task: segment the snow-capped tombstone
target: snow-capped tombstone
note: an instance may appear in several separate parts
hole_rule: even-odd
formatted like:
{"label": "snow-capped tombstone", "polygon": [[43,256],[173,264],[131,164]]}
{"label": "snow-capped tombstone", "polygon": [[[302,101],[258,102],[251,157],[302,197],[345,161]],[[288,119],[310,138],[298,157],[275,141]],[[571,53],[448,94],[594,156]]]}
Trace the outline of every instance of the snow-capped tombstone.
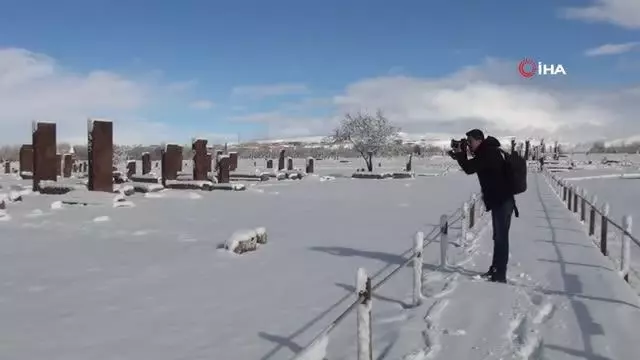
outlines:
{"label": "snow-capped tombstone", "polygon": [[266,168],[269,169],[273,169],[273,161],[272,159],[268,159],[266,163]]}
{"label": "snow-capped tombstone", "polygon": [[88,172],[88,181],[87,186],[90,191],[96,191],[113,192],[113,122],[106,120],[88,119],[88,147],[87,147],[88,161],[84,167]]}
{"label": "snow-capped tombstone", "polygon": [[287,169],[288,171],[292,171],[293,169],[293,159],[292,157],[288,157],[287,160]]}
{"label": "snow-capped tombstone", "polygon": [[26,172],[33,173],[33,148],[31,144],[24,144],[20,147],[19,156],[19,168],[20,173]]}
{"label": "snow-capped tombstone", "polygon": [[309,157],[308,159],[307,157],[306,168],[306,173],[310,174],[313,173],[314,173],[314,159],[313,157]]}
{"label": "snow-capped tombstone", "polygon": [[151,160],[150,155],[148,152],[144,152],[146,153],[143,153],[141,158],[142,164],[142,175],[145,175],[151,172]]}
{"label": "snow-capped tombstone", "polygon": [[207,174],[209,165],[207,165],[207,140],[203,139],[197,139],[192,142],[193,158],[193,180],[198,181],[203,181],[207,179]]}
{"label": "snow-capped tombstone", "polygon": [[71,177],[73,166],[74,166],[73,161],[73,155],[71,154],[65,154],[63,157],[63,177],[67,178]]}
{"label": "snow-capped tombstone", "polygon": [[238,153],[236,152],[230,152],[229,155],[229,169],[230,171],[234,171],[237,169],[238,163]]}
{"label": "snow-capped tombstone", "polygon": [[40,181],[49,180],[56,181],[58,171],[57,160],[59,160],[56,152],[57,148],[56,139],[56,123],[34,122],[32,124],[33,165],[33,191],[37,191]]}
{"label": "snow-capped tombstone", "polygon": [[229,172],[230,161],[229,156],[224,155],[226,156],[221,156],[219,160],[218,165],[217,175],[218,183],[229,183],[230,179]]}
{"label": "snow-capped tombstone", "polygon": [[56,154],[56,170],[57,176],[62,176],[62,154]]}
{"label": "snow-capped tombstone", "polygon": [[5,161],[4,166],[4,173],[6,174],[10,174],[11,172],[11,163],[9,161]]}
{"label": "snow-capped tombstone", "polygon": [[179,172],[182,166],[182,156],[183,150],[181,146],[174,144],[167,144],[162,152],[162,166],[161,164],[163,185],[166,180],[176,180],[178,172]]}
{"label": "snow-capped tombstone", "polygon": [[285,167],[285,149],[281,149],[279,154],[278,163],[278,171],[280,171],[284,169]]}
{"label": "snow-capped tombstone", "polygon": [[130,160],[128,161],[127,162],[127,177],[130,178],[135,175],[137,171],[136,166],[136,161],[134,160]]}
{"label": "snow-capped tombstone", "polygon": [[206,156],[206,172],[208,173],[212,171],[212,153],[207,153]]}

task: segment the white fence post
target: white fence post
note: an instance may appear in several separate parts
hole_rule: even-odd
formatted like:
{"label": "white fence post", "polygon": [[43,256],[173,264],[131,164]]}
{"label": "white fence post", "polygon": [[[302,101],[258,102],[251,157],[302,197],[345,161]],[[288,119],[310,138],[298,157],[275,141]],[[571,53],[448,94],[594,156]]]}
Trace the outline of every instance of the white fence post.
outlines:
{"label": "white fence post", "polygon": [[413,300],[414,306],[419,306],[422,301],[422,281],[423,259],[424,236],[423,232],[419,232],[415,235],[414,250],[414,256],[413,265],[414,273]]}
{"label": "white fence post", "polygon": [[469,229],[469,203],[465,201],[462,207],[462,215],[461,222],[462,220],[461,231],[461,241],[466,243],[467,239],[467,233]]}
{"label": "white fence post", "polygon": [[372,360],[372,344],[371,321],[371,310],[372,306],[371,301],[371,281],[364,268],[359,268],[357,273],[356,288],[356,295],[362,298],[357,307],[357,342],[358,360]]}
{"label": "white fence post", "polygon": [[630,238],[625,233],[625,232],[630,234],[632,229],[632,220],[631,216],[627,215],[622,218],[622,226],[624,231],[621,232],[622,238],[622,243],[621,266],[621,274],[626,281],[629,282],[630,256]]}
{"label": "white fence post", "polygon": [[442,215],[440,219],[440,243],[441,263],[441,267],[444,268],[447,266],[447,259],[448,237],[448,215]]}

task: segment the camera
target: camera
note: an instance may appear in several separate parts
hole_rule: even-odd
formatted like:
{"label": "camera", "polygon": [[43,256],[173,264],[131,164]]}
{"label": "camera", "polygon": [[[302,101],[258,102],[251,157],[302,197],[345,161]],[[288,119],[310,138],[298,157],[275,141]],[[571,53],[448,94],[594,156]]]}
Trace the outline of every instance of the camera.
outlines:
{"label": "camera", "polygon": [[459,140],[452,139],[450,145],[451,148],[454,149],[458,149],[463,150],[467,148],[467,139],[463,138]]}

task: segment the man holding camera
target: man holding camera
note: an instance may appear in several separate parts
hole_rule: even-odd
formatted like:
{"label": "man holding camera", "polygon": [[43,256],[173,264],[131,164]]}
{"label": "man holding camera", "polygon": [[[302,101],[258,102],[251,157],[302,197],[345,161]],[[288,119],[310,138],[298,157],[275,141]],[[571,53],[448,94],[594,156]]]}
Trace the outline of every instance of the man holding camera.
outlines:
{"label": "man holding camera", "polygon": [[[507,175],[508,171],[505,155],[498,140],[490,136],[485,139],[483,132],[477,128],[466,133],[466,138],[459,141],[452,140],[449,155],[456,160],[466,174],[477,174],[481,188],[482,198],[487,211],[491,211],[494,243],[492,263],[488,271],[481,276],[493,282],[506,283],[507,266],[509,258],[509,232],[512,214],[518,211],[515,205],[513,187]],[[473,158],[468,158],[467,153],[469,149],[473,155]]]}

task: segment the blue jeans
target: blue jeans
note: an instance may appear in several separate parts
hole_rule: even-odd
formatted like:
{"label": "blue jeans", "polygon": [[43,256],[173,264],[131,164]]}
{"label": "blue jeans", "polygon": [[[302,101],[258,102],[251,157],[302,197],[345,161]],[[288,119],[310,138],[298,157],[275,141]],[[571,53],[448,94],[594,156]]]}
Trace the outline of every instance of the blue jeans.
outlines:
{"label": "blue jeans", "polygon": [[512,198],[499,205],[494,207],[491,211],[493,232],[493,239],[494,243],[493,252],[492,266],[495,270],[496,274],[502,275],[506,275],[507,266],[509,258],[509,233],[512,215],[514,211],[515,204],[515,200]]}

